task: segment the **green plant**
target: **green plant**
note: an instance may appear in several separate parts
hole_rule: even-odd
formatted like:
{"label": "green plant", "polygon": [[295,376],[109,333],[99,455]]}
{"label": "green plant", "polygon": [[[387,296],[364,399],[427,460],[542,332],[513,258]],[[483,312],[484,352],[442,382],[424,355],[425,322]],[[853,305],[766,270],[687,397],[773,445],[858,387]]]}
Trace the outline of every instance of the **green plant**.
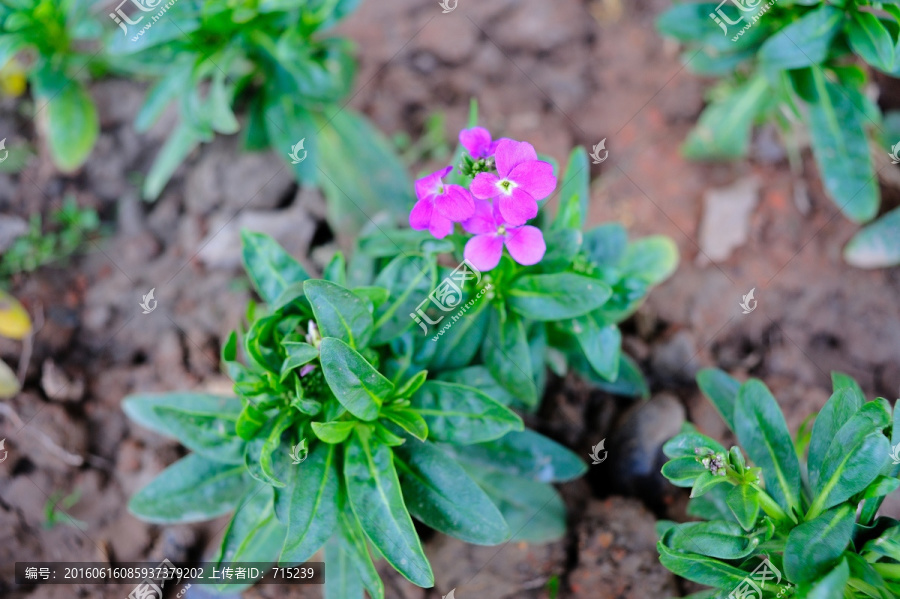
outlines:
{"label": "green plant", "polygon": [[[507,395],[490,396],[494,388],[474,378],[461,383],[440,379],[440,369],[426,370],[407,361],[413,323],[406,309],[410,297],[428,293],[436,281],[437,267],[433,254],[394,257],[370,286],[354,284],[341,253],[335,256],[320,279],[313,278],[267,235],[243,232],[243,259],[250,279],[265,305],[250,304],[247,314],[249,326],[240,337],[233,333],[222,348],[222,362],[234,382],[235,399],[191,392],[132,396],[123,403],[129,418],[148,428],[176,438],[194,452],[169,467],[131,499],[129,509],[143,520],[165,523],[210,519],[234,511],[216,560],[301,563],[323,547],[329,570],[324,593],[330,599],[384,598],[384,587],[372,563],[369,545],[410,581],[424,587],[433,586],[433,576],[410,516],[453,537],[480,544],[498,544],[508,539],[545,540],[565,534],[565,510],[561,499],[549,483],[577,477],[586,470],[582,460],[551,440],[523,428],[522,420],[503,403]],[[246,361],[238,361],[239,345]]]}
{"label": "green plant", "polygon": [[[0,289],[0,337],[16,340],[24,340],[32,331],[32,322],[26,310],[15,298]],[[16,374],[4,361],[0,360],[0,399],[5,399],[14,396],[20,389],[20,384]]]}
{"label": "green plant", "polygon": [[[892,76],[900,71],[900,62],[895,59],[900,38],[900,7],[893,3],[857,0],[826,3],[810,0],[732,0],[735,6],[712,3],[677,3],[656,21],[659,31],[686,44],[685,63],[696,73],[725,78],[710,91],[710,101],[682,149],[685,156],[695,159],[739,158],[747,155],[753,124],[763,122],[775,123],[784,135],[791,160],[798,165],[798,133],[806,131],[827,194],[847,218],[862,224],[876,217],[881,199],[869,148],[868,130],[882,131],[881,110],[863,93],[869,78],[862,64]],[[873,267],[900,263],[899,213],[895,211],[860,232],[845,249],[845,258],[854,265]],[[878,139],[882,148],[890,147],[893,140]]]}
{"label": "green plant", "polygon": [[39,128],[45,135],[53,162],[63,171],[74,171],[84,163],[93,147],[99,132],[99,121],[96,108],[84,84],[87,77],[102,66],[97,58],[101,26],[90,14],[91,2],[84,0],[7,0],[0,5],[0,65],[5,65],[13,60],[26,71],[35,102],[35,117]]}
{"label": "green plant", "polygon": [[[688,513],[705,521],[680,524],[660,522],[660,561],[675,574],[714,588],[695,597],[724,597],[750,581],[763,588],[761,597],[782,597],[794,592],[796,597],[823,599],[880,598],[900,597],[900,521],[876,515],[885,497],[899,487],[900,462],[892,448],[900,445],[900,406],[891,407],[883,397],[867,402],[858,384],[844,374],[832,373],[834,392],[814,421],[810,434],[801,431],[793,441],[777,402],[763,383],[753,378],[742,384],[720,370],[703,370],[698,376],[698,383],[737,438],[751,462],[736,445],[729,450],[687,424],[684,431],[662,447],[669,459],[661,472],[675,485],[692,488]],[[768,584],[761,584],[759,570],[762,558],[768,559]]]}
{"label": "green plant", "polygon": [[366,215],[388,207],[398,211],[406,209],[411,200],[406,172],[391,150],[390,145],[363,117],[342,105],[350,90],[355,69],[351,44],[343,38],[324,37],[321,33],[354,10],[359,0],[263,0],[246,4],[222,0],[179,0],[154,23],[152,11],[110,43],[109,50],[117,59],[117,64],[135,74],[156,80],[135,122],[138,130],[148,129],[171,102],[178,105],[180,117],[144,182],[144,196],[150,200],[158,195],[178,165],[199,143],[211,140],[215,133],[233,134],[242,129],[235,110],[243,107],[247,116],[243,131],[244,145],[250,150],[274,149],[303,184],[319,184],[329,198],[331,220],[335,229],[348,222],[358,227]]}
{"label": "green plant", "polygon": [[31,214],[28,231],[14,241],[0,259],[0,278],[5,278],[17,273],[33,271],[43,266],[68,257],[75,253],[91,234],[99,229],[99,218],[95,210],[88,208],[80,208],[73,197],[67,197],[60,208],[51,214],[51,229],[44,230],[41,213]]}
{"label": "green plant", "polygon": [[[532,226],[514,227],[498,220],[504,235],[534,235],[530,243],[546,245],[537,264],[521,264],[506,250],[492,266],[484,269],[472,249],[480,236],[470,223],[438,240],[427,230],[391,229],[387,223],[367,227],[353,262],[375,266],[353,268],[356,284],[382,284],[397,296],[418,276],[415,268],[406,273],[396,268],[396,256],[445,255],[445,264],[468,264],[478,275],[456,282],[453,267],[439,266],[439,289],[418,278],[417,289],[397,311],[404,316],[403,327],[411,326],[406,314],[420,323],[424,336],[416,328],[405,347],[409,366],[442,370],[444,379],[457,381],[484,380],[517,406],[535,409],[545,389],[547,367],[562,377],[570,368],[601,389],[621,395],[646,396],[649,390],[637,364],[621,350],[621,333],[617,325],[635,312],[651,287],[665,280],[677,266],[678,252],[672,240],[658,235],[629,242],[626,230],[619,223],[608,223],[583,231],[590,197],[589,162],[583,147],[572,151],[559,193],[559,207],[551,223],[543,208],[549,199],[541,201]],[[447,188],[458,184],[467,194],[478,174],[496,175],[495,157],[480,158],[460,147],[455,154],[456,172],[446,175]],[[490,214],[484,200],[477,200],[474,220]],[[417,187],[427,187],[444,170],[417,181]],[[454,303],[443,300],[440,294],[446,292]]]}
{"label": "green plant", "polygon": [[70,494],[65,496],[61,491],[53,492],[45,504],[44,511],[45,520],[44,525],[44,529],[51,529],[60,523],[74,527],[83,530],[87,529],[87,524],[80,520],[74,518],[64,511],[69,509],[75,505],[80,499],[81,495],[81,491],[77,489]]}

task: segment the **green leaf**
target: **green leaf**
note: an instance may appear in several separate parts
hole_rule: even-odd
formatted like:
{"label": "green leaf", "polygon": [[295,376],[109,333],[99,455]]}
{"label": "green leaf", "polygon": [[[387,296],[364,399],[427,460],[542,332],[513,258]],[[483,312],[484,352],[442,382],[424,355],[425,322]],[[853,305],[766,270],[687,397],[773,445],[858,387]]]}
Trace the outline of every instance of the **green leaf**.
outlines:
{"label": "green leaf", "polygon": [[435,279],[435,266],[433,261],[417,256],[397,256],[377,276],[375,285],[390,290],[390,298],[377,308],[375,314],[375,329],[371,344],[378,345],[389,342],[415,326],[415,321],[411,316],[433,290]]}
{"label": "green leaf", "polygon": [[622,273],[622,278],[636,278],[650,285],[657,285],[669,277],[676,269],[678,262],[678,250],[674,242],[668,237],[657,235],[645,237],[629,243],[623,256],[618,266]]}
{"label": "green leaf", "polygon": [[[278,459],[279,463],[283,463],[284,458],[289,452],[282,447],[282,435],[294,422],[298,414],[293,411],[283,411],[274,418],[268,421],[261,430],[261,434],[246,444],[244,463],[250,475],[261,482],[282,488],[285,484],[276,472],[275,460]],[[280,455],[275,457],[275,453],[281,451]]]}
{"label": "green leaf", "polygon": [[352,435],[345,449],[344,474],[350,504],[368,538],[391,565],[412,582],[422,587],[431,587],[434,583],[434,577],[402,497],[398,478],[392,460],[392,451],[388,446],[363,438],[358,432]]}
{"label": "green leaf", "polygon": [[[857,413],[864,403],[865,399],[861,392],[857,393],[852,387],[839,386],[835,380],[834,392],[817,416],[813,425],[807,459],[810,487],[817,487],[823,462],[827,452],[842,426],[846,423]],[[832,373],[833,380],[837,373]]]}
{"label": "green leaf", "polygon": [[590,166],[587,153],[582,146],[578,146],[570,153],[559,195],[560,203],[551,229],[575,229],[580,230],[586,221],[590,197]]}
{"label": "green leaf", "polygon": [[153,408],[158,420],[166,430],[188,448],[212,460],[233,464],[242,464],[245,441],[235,435],[235,425],[239,415],[233,413],[223,414],[213,411],[200,411],[161,405]]}
{"label": "green leaf", "polygon": [[255,405],[248,403],[241,412],[236,422],[235,429],[237,434],[241,439],[248,440],[252,440],[269,419],[265,412],[258,409]]}
{"label": "green leaf", "polygon": [[710,471],[705,471],[696,478],[692,487],[690,498],[696,498],[702,496],[715,487],[723,483],[727,483],[728,481],[724,476],[712,474]]}
{"label": "green leaf", "polygon": [[900,264],[900,208],[895,208],[856,233],[844,249],[843,255],[848,264],[860,268],[884,268]]}
{"label": "green leaf", "polygon": [[622,353],[619,362],[619,369],[615,382],[610,382],[596,375],[581,351],[576,354],[569,354],[570,365],[593,385],[599,389],[611,394],[624,396],[649,398],[649,389],[638,365],[626,354]]}
{"label": "green leaf", "polygon": [[698,123],[690,133],[681,151],[686,158],[694,160],[727,159],[735,159],[745,156],[749,148],[751,130],[755,120],[763,111],[771,100],[771,87],[764,77],[757,75],[736,88],[727,96],[710,103],[701,113]]}
{"label": "green leaf", "polygon": [[523,429],[523,423],[515,413],[492,399],[477,389],[463,385],[430,380],[424,384],[411,399],[411,405],[425,420],[428,426],[429,436],[434,440],[451,442],[462,445],[484,442],[499,438],[509,432]]}
{"label": "green leaf", "polygon": [[694,457],[686,456],[671,459],[663,465],[661,472],[673,485],[680,487],[693,487],[697,478],[709,471]]}
{"label": "green leaf", "polygon": [[70,79],[63,73],[46,66],[34,72],[32,78],[37,106],[36,110],[38,121],[43,127],[54,163],[64,172],[72,172],[78,169],[87,159],[96,141],[100,130],[98,114],[92,99],[84,87],[78,82]]}
{"label": "green leaf", "polygon": [[[459,368],[469,365],[482,346],[489,322],[490,316],[490,303],[483,297],[477,299],[474,305],[448,330],[442,332],[435,342],[433,335],[430,339],[436,345],[434,353],[428,363],[429,368],[440,370]],[[439,323],[436,327],[441,327],[443,323]]]}
{"label": "green leaf", "polygon": [[373,599],[384,599],[384,586],[380,576],[373,563],[366,540],[365,534],[357,518],[351,510],[349,505],[346,505],[339,518],[339,528],[343,550],[347,552],[361,578],[363,585]]}
{"label": "green leaf", "polygon": [[881,413],[881,406],[874,402],[863,406],[854,416],[844,423],[833,438],[824,456],[817,480],[812,486],[815,494],[815,498],[808,517],[814,516],[829,508],[842,502],[864,489],[873,482],[889,459],[891,448],[889,441],[881,431],[890,424],[890,419],[887,413]]}
{"label": "green leaf", "polygon": [[425,441],[428,435],[428,428],[427,423],[423,417],[417,412],[411,409],[405,408],[400,409],[390,408],[386,408],[382,411],[381,415],[402,428],[411,435],[421,441]]}
{"label": "green leaf", "polygon": [[320,344],[320,359],[326,381],[337,399],[351,414],[363,420],[371,421],[376,419],[383,400],[389,397],[394,389],[393,384],[376,370],[365,358],[340,339],[325,337]]}
{"label": "green leaf", "polygon": [[587,466],[582,459],[558,443],[532,430],[526,429],[518,432],[511,432],[493,441],[461,447],[449,445],[440,445],[441,449],[453,456],[458,462],[490,468],[516,476],[546,483],[569,481],[581,477],[587,470]]}
{"label": "green leaf", "polygon": [[183,163],[190,153],[203,141],[189,124],[181,121],[171,132],[157,155],[146,177],[142,190],[142,195],[145,200],[152,200],[158,197],[179,166]]}
{"label": "green leaf", "polygon": [[289,342],[283,342],[283,347],[287,355],[280,369],[280,379],[283,383],[288,375],[296,369],[319,357],[319,350],[308,343],[291,341]]}
{"label": "green leaf", "polygon": [[[879,203],[878,183],[871,160],[863,115],[839,86],[827,80],[819,70],[813,70],[813,76],[818,94],[818,102],[809,104],[808,120],[813,152],[824,184],[830,197],[846,217],[856,222],[865,222],[876,215]],[[838,10],[825,5],[822,9]]]}
{"label": "green leaf", "polygon": [[850,570],[846,559],[843,559],[837,567],[816,582],[807,591],[804,585],[800,587],[800,596],[806,599],[842,599],[846,596],[844,592],[850,575]]}
{"label": "green leaf", "polygon": [[591,313],[575,318],[573,324],[574,334],[588,361],[597,374],[611,382],[615,382],[618,376],[622,336],[616,324],[606,324],[596,312]]}
{"label": "green leaf", "polygon": [[334,106],[328,122],[317,127],[319,146],[320,184],[328,199],[329,222],[334,230],[351,232],[357,231],[378,212],[387,211],[392,214],[408,213],[414,203],[413,184],[404,165],[395,154],[391,145],[364,117],[348,109]]}
{"label": "green leaf", "polygon": [[851,18],[847,22],[845,28],[849,45],[853,51],[871,65],[883,71],[890,73],[894,67],[894,44],[891,34],[880,19],[871,13],[856,10],[851,13]]}
{"label": "green leaf", "polygon": [[400,483],[405,501],[412,515],[427,525],[441,532],[470,543],[485,545],[497,545],[507,540],[511,533],[501,514],[483,491],[456,462],[431,443],[410,442],[394,450]]}
{"label": "green leaf", "polygon": [[698,583],[721,589],[732,589],[736,587],[744,580],[748,573],[716,559],[691,553],[686,553],[666,546],[665,537],[657,543],[657,548],[660,554],[660,561],[666,568],[679,576]]}
{"label": "green leaf", "polygon": [[506,406],[510,406],[516,401],[516,397],[499,384],[491,375],[490,371],[484,366],[471,366],[463,369],[438,372],[437,380],[467,385],[477,388],[496,401]]}
{"label": "green leaf", "polygon": [[799,525],[790,531],[784,550],[784,567],[788,579],[795,582],[809,582],[823,576],[837,565],[838,561],[851,539],[855,517],[855,506],[845,504],[828,511],[815,518]]}
{"label": "green leaf", "polygon": [[168,423],[160,418],[156,411],[159,407],[181,409],[187,412],[206,413],[216,413],[226,420],[237,416],[242,410],[240,401],[235,398],[218,396],[209,394],[189,392],[173,392],[156,394],[136,394],[126,397],[123,401],[122,406],[125,413],[131,420],[144,427],[155,432],[177,438],[175,431],[170,430]]}
{"label": "green leaf", "polygon": [[328,564],[329,572],[324,585],[324,599],[364,599],[364,591],[362,579],[355,562],[348,551],[342,547],[343,541],[338,533],[325,544],[324,560]]}
{"label": "green leaf", "polygon": [[0,399],[4,399],[12,397],[16,395],[20,389],[20,385],[16,373],[4,362],[0,359]]}
{"label": "green leaf", "polygon": [[499,471],[480,467],[472,464],[464,464],[464,468],[469,475],[486,493],[494,505],[498,508],[512,533],[511,541],[522,541],[534,543],[544,543],[558,540],[566,534],[566,509],[561,497],[551,485]]}
{"label": "green leaf", "polygon": [[700,389],[712,403],[730,429],[735,431],[734,416],[735,405],[740,387],[740,383],[722,370],[709,368],[700,370],[697,375],[697,382]]}
{"label": "green leaf", "polygon": [[514,280],[509,288],[507,301],[510,308],[528,319],[539,321],[550,321],[576,317],[589,312],[603,305],[613,293],[609,286],[593,278],[573,273],[559,273],[559,274],[525,275]]}
{"label": "green leaf", "polygon": [[319,439],[328,444],[335,444],[342,443],[350,434],[356,425],[355,421],[314,422],[311,425],[313,431]]}
{"label": "green leaf", "polygon": [[572,264],[582,245],[583,233],[578,229],[558,229],[545,232],[544,237],[547,249],[543,258],[537,267],[541,273],[555,273],[566,269]]}
{"label": "green leaf", "polygon": [[285,488],[275,489],[274,508],[279,520],[286,530],[280,560],[280,564],[294,564],[308,561],[333,533],[338,523],[338,495],[340,483],[334,446],[318,442],[309,453],[307,459],[298,465],[293,465],[288,474]]}
{"label": "green leaf", "polygon": [[507,311],[505,320],[502,320],[499,310],[494,309],[490,310],[490,319],[481,354],[483,361],[491,375],[501,386],[518,400],[527,405],[536,405],[538,401],[537,389],[533,381],[533,375],[528,342],[522,320],[515,314]]}
{"label": "green leaf", "polygon": [[349,290],[334,283],[322,280],[306,280],[304,284],[304,292],[309,299],[319,328],[323,336],[337,338],[347,343],[352,347],[358,349],[366,347],[373,333],[373,318],[363,300]]}
{"label": "green leaf", "polygon": [[669,529],[661,540],[668,548],[684,553],[692,553],[715,558],[731,560],[746,557],[756,549],[758,543],[752,538],[745,534],[743,529],[735,523],[720,520],[709,522],[691,522],[677,525]]}
{"label": "green leaf", "polygon": [[758,53],[758,58],[761,68],[770,73],[780,70],[794,69],[822,63],[826,59],[832,40],[840,29],[844,18],[844,13],[842,9],[826,4],[794,21],[776,33],[763,44]]}
{"label": "green leaf", "polygon": [[627,232],[620,223],[605,223],[589,230],[583,234],[582,247],[590,260],[599,267],[614,267],[620,262],[628,246]]}
{"label": "green leaf", "polygon": [[263,301],[270,304],[274,304],[289,286],[307,280],[309,276],[303,267],[282,248],[276,241],[266,234],[252,232],[245,229],[241,231],[243,261],[248,275]]}
{"label": "green leaf", "polygon": [[[319,129],[307,107],[297,101],[293,95],[282,90],[275,90],[273,85],[266,89],[263,112],[265,119],[266,130],[271,146],[293,172],[298,181],[305,184],[313,185],[320,181],[318,166],[321,160],[321,135],[316,133]],[[295,163],[291,156],[297,146],[295,155],[299,161]],[[302,149],[296,145],[303,140]]]}
{"label": "green leaf", "polygon": [[670,7],[656,19],[656,28],[662,35],[671,37],[684,42],[694,42],[707,36],[711,25],[710,14],[716,12],[716,3],[680,3]]}
{"label": "green leaf", "polygon": [[395,389],[393,396],[397,398],[407,398],[417,391],[427,379],[428,371],[426,370],[421,370],[409,379],[399,387]]}
{"label": "green leaf", "polygon": [[[259,485],[249,490],[234,514],[226,530],[215,562],[221,567],[223,563],[246,562],[272,563],[277,560],[286,532],[275,516],[273,508],[273,496],[272,487],[265,485]],[[219,590],[234,590],[240,588],[248,588],[253,584],[251,580],[245,587],[238,585],[216,585]]]}
{"label": "green leaf", "polygon": [[696,449],[700,448],[704,455],[709,452],[726,454],[725,448],[716,441],[709,437],[698,432],[691,427],[691,430],[687,430],[677,435],[665,443],[662,448],[664,454],[668,457],[674,459],[676,458],[687,457],[694,459],[698,456]]}
{"label": "green leaf", "polygon": [[734,486],[729,490],[726,496],[726,503],[743,529],[749,532],[754,528],[760,509],[760,491],[755,487],[745,483]]}
{"label": "green leaf", "polygon": [[775,399],[763,383],[752,378],[742,385],[738,394],[734,416],[738,440],[755,464],[761,467],[765,478],[767,492],[789,514],[800,511],[800,467],[784,417]]}
{"label": "green leaf", "polygon": [[250,486],[250,480],[246,475],[243,466],[215,462],[196,454],[189,454],[164,470],[152,481],[133,496],[128,505],[129,511],[143,520],[154,523],[186,523],[212,519],[232,511],[238,504]]}
{"label": "green leaf", "polygon": [[323,271],[323,279],[347,288],[346,261],[343,252],[336,251]]}

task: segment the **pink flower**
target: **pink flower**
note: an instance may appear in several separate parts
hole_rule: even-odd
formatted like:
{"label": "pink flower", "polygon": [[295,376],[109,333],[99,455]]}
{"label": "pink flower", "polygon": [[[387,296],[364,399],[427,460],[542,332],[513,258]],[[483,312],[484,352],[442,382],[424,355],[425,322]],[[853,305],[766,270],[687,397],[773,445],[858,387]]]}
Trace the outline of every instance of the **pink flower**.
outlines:
{"label": "pink flower", "polygon": [[417,180],[414,185],[418,199],[409,216],[409,223],[412,228],[418,230],[427,230],[438,239],[443,238],[453,231],[453,222],[461,222],[472,216],[474,209],[474,200],[471,194],[460,185],[444,184],[442,180],[454,167],[449,166],[444,169]]}
{"label": "pink flower", "polygon": [[495,268],[501,259],[504,243],[514,261],[523,265],[532,265],[540,262],[547,250],[541,230],[533,226],[514,227],[503,221],[497,205],[485,200],[476,200],[474,215],[462,224],[467,232],[475,234],[466,244],[463,255],[478,271],[487,271]]}
{"label": "pink flower", "polygon": [[501,140],[492,141],[491,133],[486,129],[481,127],[475,127],[462,130],[459,135],[459,141],[468,152],[472,158],[476,159],[486,158],[492,156]]}
{"label": "pink flower", "polygon": [[537,215],[538,209],[537,201],[546,198],[556,186],[556,178],[551,163],[537,160],[537,155],[532,145],[526,142],[502,139],[496,148],[495,159],[498,175],[491,173],[479,173],[474,179],[470,187],[472,194],[479,199],[490,199],[498,197],[499,211],[506,223],[513,226],[521,225]]}

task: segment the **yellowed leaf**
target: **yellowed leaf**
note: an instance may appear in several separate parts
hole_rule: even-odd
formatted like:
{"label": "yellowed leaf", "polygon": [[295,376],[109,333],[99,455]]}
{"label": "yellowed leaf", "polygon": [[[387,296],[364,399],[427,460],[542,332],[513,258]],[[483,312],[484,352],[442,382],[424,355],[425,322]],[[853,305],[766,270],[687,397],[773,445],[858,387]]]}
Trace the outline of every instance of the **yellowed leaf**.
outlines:
{"label": "yellowed leaf", "polygon": [[12,369],[4,362],[0,359],[0,399],[5,399],[11,397],[17,393],[20,389],[18,380]]}
{"label": "yellowed leaf", "polygon": [[12,296],[0,290],[0,336],[20,340],[27,336],[31,331],[31,321],[29,315],[22,305]]}

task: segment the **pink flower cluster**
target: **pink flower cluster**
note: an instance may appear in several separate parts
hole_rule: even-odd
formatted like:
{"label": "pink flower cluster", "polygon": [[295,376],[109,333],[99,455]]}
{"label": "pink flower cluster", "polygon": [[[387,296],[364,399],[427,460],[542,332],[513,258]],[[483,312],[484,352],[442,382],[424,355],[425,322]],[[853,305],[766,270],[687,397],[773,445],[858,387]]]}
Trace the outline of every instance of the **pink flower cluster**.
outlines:
{"label": "pink flower cluster", "polygon": [[410,214],[409,221],[413,229],[430,231],[436,238],[442,238],[453,232],[455,222],[460,222],[465,231],[474,235],[465,245],[464,256],[479,271],[492,270],[499,262],[505,245],[513,260],[523,265],[534,265],[543,258],[546,248],[542,233],[538,228],[524,224],[538,214],[538,201],[548,197],[557,186],[551,163],[538,160],[532,144],[504,138],[494,141],[487,129],[476,127],[460,132],[459,140],[474,160],[484,160],[495,167],[486,172],[478,172],[467,189],[460,185],[444,184],[443,179],[453,170],[451,166],[417,180],[415,186],[418,200]]}

